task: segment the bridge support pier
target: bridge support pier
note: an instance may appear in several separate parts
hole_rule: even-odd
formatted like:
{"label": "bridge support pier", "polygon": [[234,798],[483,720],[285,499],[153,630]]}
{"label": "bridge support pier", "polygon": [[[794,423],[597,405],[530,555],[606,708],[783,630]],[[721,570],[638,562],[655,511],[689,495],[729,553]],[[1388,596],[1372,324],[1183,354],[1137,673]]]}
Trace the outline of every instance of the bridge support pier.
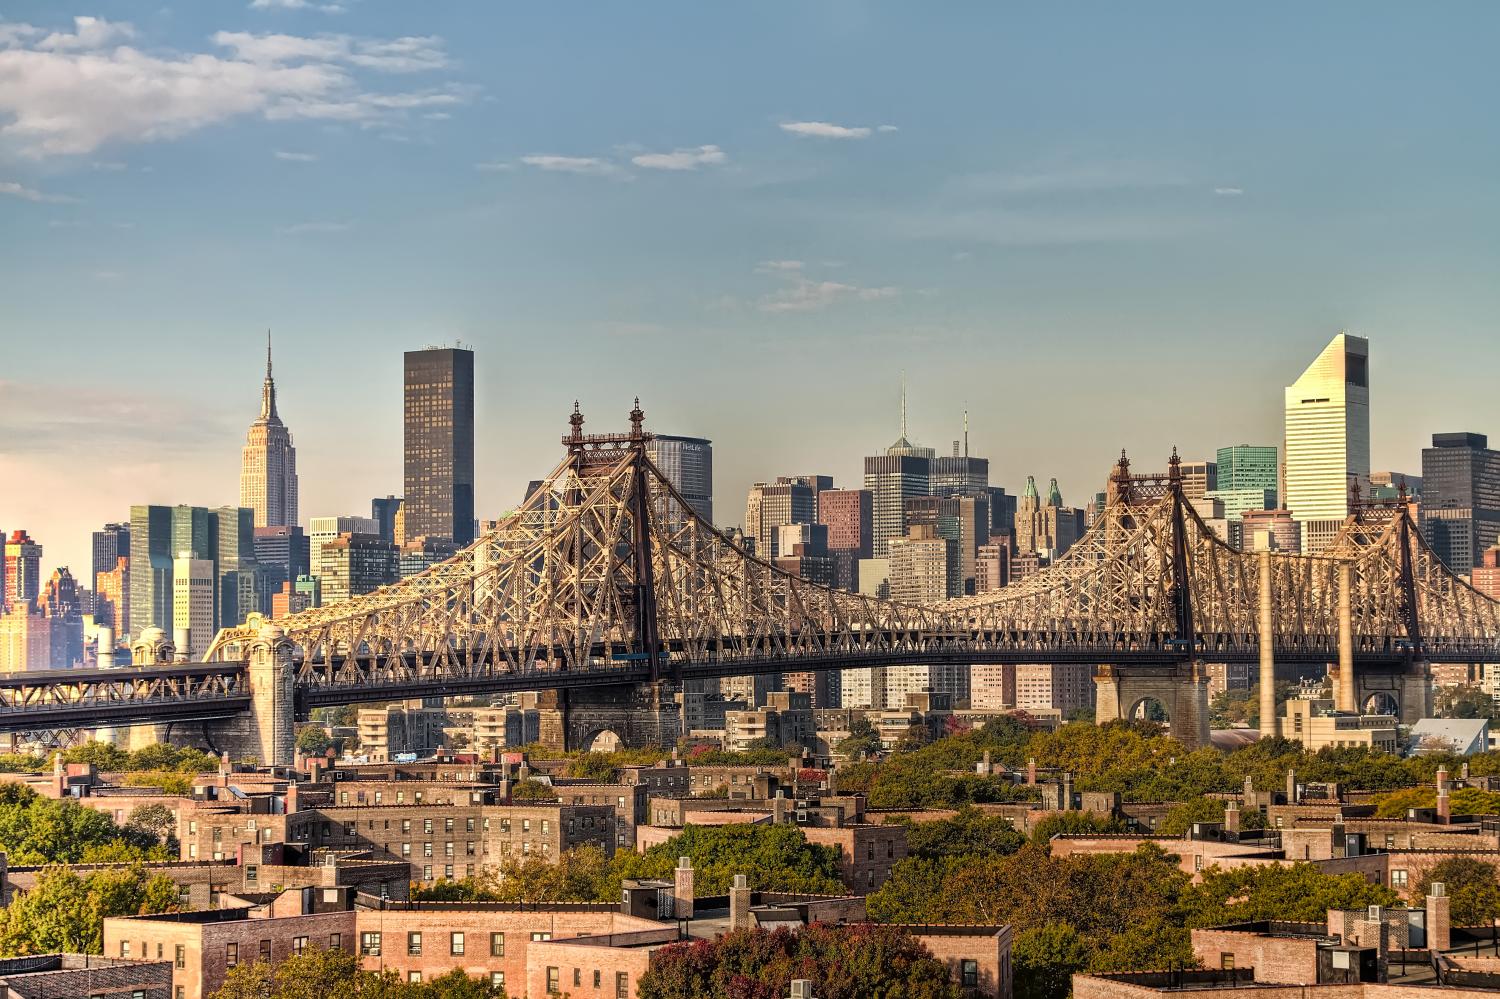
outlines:
{"label": "bridge support pier", "polygon": [[1352,600],[1353,596],[1352,568],[1347,562],[1341,562],[1338,567],[1338,664],[1334,687],[1336,709],[1345,712],[1359,712],[1353,656]]}
{"label": "bridge support pier", "polygon": [[1365,672],[1357,676],[1357,709],[1363,712],[1371,698],[1390,699],[1396,702],[1396,714],[1398,722],[1403,725],[1410,725],[1431,714],[1431,676],[1429,664],[1417,661],[1408,671],[1395,673]]}
{"label": "bridge support pier", "polygon": [[1259,554],[1258,642],[1259,646],[1259,671],[1258,678],[1259,700],[1259,731],[1263,738],[1275,737],[1279,731],[1279,721],[1276,710],[1274,644],[1275,640],[1272,583],[1272,553],[1268,549]]}
{"label": "bridge support pier", "polygon": [[648,746],[673,746],[683,734],[680,711],[666,682],[633,685],[589,687],[568,691],[563,704],[564,749],[588,749],[601,734],[612,733],[622,748],[638,748]]}
{"label": "bridge support pier", "polygon": [[234,719],[205,725],[205,737],[215,751],[228,754],[235,761],[244,760],[267,766],[290,766],[294,761],[295,746],[294,729],[294,684],[291,648],[279,627],[267,623],[250,647],[246,667],[251,696],[250,710]]}
{"label": "bridge support pier", "polygon": [[1154,699],[1168,712],[1168,733],[1190,751],[1209,745],[1208,677],[1201,664],[1194,662],[1174,665],[1127,667],[1100,665],[1096,673],[1096,722],[1101,724],[1116,720],[1131,718],[1143,702]]}

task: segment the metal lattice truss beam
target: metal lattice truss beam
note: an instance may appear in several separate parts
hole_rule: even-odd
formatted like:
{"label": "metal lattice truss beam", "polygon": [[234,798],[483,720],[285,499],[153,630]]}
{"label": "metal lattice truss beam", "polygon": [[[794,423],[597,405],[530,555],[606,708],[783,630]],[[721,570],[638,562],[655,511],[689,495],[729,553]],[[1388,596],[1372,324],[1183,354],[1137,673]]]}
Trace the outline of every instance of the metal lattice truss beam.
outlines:
{"label": "metal lattice truss beam", "polygon": [[28,728],[58,730],[142,721],[195,720],[228,716],[249,706],[250,694],[244,668],[236,663],[162,666],[146,669],[114,669],[26,671],[0,676],[0,716],[25,715],[32,723]]}
{"label": "metal lattice truss beam", "polygon": [[[299,687],[418,685],[432,680],[479,681],[500,675],[547,682],[670,672],[764,672],[767,663],[803,669],[937,658],[980,661],[995,653],[1109,658],[1132,655],[1224,661],[1253,659],[1258,651],[1262,554],[1239,552],[1220,539],[1184,501],[1177,472],[1144,486],[1123,462],[1100,520],[1055,564],[997,592],[916,606],[839,591],[791,576],[756,558],[698,517],[648,458],[637,411],[632,434],[583,436],[577,414],[568,456],[515,513],[454,558],[401,582],[339,604],[295,614],[274,624],[293,646]],[[1404,507],[1383,518],[1353,517],[1332,550],[1316,558],[1279,552],[1269,554],[1276,658],[1330,662],[1337,652],[1340,578],[1350,578],[1355,654],[1369,659],[1422,656],[1494,658],[1500,653],[1500,605],[1453,576],[1426,547]],[[209,658],[241,661],[265,623],[255,621],[219,633]]]}

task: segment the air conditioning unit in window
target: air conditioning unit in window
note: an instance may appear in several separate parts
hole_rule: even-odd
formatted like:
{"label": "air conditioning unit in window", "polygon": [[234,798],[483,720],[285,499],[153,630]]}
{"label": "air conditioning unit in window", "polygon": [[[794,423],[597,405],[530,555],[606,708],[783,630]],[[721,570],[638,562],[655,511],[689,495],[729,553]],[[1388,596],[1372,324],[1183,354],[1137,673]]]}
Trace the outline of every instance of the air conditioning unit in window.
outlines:
{"label": "air conditioning unit in window", "polygon": [[812,989],[812,981],[799,979],[790,981],[790,999],[814,999]]}

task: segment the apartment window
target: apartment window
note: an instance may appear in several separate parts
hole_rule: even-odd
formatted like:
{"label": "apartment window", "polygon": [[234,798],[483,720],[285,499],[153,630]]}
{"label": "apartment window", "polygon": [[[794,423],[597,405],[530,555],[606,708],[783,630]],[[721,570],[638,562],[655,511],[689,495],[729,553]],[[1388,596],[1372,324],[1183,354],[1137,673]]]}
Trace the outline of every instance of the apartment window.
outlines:
{"label": "apartment window", "polygon": [[433,820],[429,818],[424,820],[424,834],[430,834],[433,832]]}
{"label": "apartment window", "polygon": [[340,804],[348,804],[348,791],[340,791]]}
{"label": "apartment window", "polygon": [[231,967],[237,966],[239,959],[239,950],[237,942],[231,942],[226,944],[226,966]]}
{"label": "apartment window", "polygon": [[505,957],[505,934],[502,932],[492,932],[490,935],[490,953],[492,957]]}
{"label": "apartment window", "polygon": [[523,818],[522,823],[522,832],[529,832],[531,827],[531,820],[528,818]]}
{"label": "apartment window", "polygon": [[408,932],[408,956],[421,956],[422,952],[422,936],[420,932]]}
{"label": "apartment window", "polygon": [[529,935],[532,942],[539,942],[550,941],[553,935],[549,932],[542,931],[544,932],[533,932]]}
{"label": "apartment window", "polygon": [[185,986],[179,985],[174,988],[174,999],[185,999]]}
{"label": "apartment window", "polygon": [[503,989],[505,984],[505,973],[502,971],[491,971],[491,985],[497,988]]}
{"label": "apartment window", "polygon": [[397,803],[399,804],[404,803],[405,799],[404,791],[398,790],[397,793]]}
{"label": "apartment window", "polygon": [[307,951],[309,940],[308,936],[297,936],[293,938],[292,948],[295,955],[302,955]]}
{"label": "apartment window", "polygon": [[466,820],[466,831],[471,832],[475,831],[475,819],[471,817]]}
{"label": "apartment window", "polygon": [[573,975],[573,985],[576,987],[582,987],[582,976],[580,968],[575,967]]}
{"label": "apartment window", "polygon": [[1221,969],[1227,971],[1233,971],[1235,968],[1235,957],[1233,953],[1227,952],[1221,952]]}
{"label": "apartment window", "polygon": [[541,822],[541,830],[544,835],[550,832],[550,821],[544,818]]}
{"label": "apartment window", "polygon": [[120,958],[129,958],[131,953],[130,948],[130,942],[123,939],[120,943]]}
{"label": "apartment window", "polygon": [[1408,883],[1408,871],[1404,869],[1393,869],[1391,872],[1391,888],[1405,888]]}
{"label": "apartment window", "polygon": [[616,988],[615,990],[617,999],[630,999],[629,982],[628,972],[617,972],[615,977],[616,979]]}
{"label": "apartment window", "polygon": [[466,856],[476,856],[476,845],[474,841],[471,840],[466,842]]}
{"label": "apartment window", "polygon": [[555,994],[559,992],[560,981],[559,968],[551,966],[546,968],[546,988],[548,993]]}
{"label": "apartment window", "polygon": [[422,972],[413,970],[408,972],[408,981],[411,983],[422,983]]}
{"label": "apartment window", "polygon": [[1389,832],[1385,837],[1385,845],[1387,849],[1392,849],[1395,847],[1396,839],[1395,834]]}
{"label": "apartment window", "polygon": [[423,857],[433,857],[433,843],[429,841],[430,842],[424,842],[423,847]]}
{"label": "apartment window", "polygon": [[367,956],[381,956],[381,932],[366,931],[361,934],[361,954]]}
{"label": "apartment window", "polygon": [[259,942],[258,955],[258,960],[268,963],[271,961],[272,949],[272,941],[269,939],[263,939]]}
{"label": "apartment window", "polygon": [[410,858],[411,854],[411,842],[405,842],[401,844],[401,854],[403,858]]}
{"label": "apartment window", "polygon": [[445,856],[450,858],[455,855],[454,844],[451,840],[450,841],[445,842]]}
{"label": "apartment window", "polygon": [[374,800],[373,798],[375,804],[381,804],[382,800],[383,792],[378,790],[374,792]]}
{"label": "apartment window", "polygon": [[258,875],[258,867],[255,865],[247,865],[245,869],[245,878],[247,882],[252,882],[257,881]]}
{"label": "apartment window", "polygon": [[423,878],[424,881],[432,881],[432,873],[433,869],[431,865],[424,865],[423,870],[424,871]]}
{"label": "apartment window", "polygon": [[601,980],[602,974],[600,970],[596,969],[593,972],[593,979],[592,983],[594,988],[597,990],[601,985]]}
{"label": "apartment window", "polygon": [[510,818],[502,818],[500,821],[500,828],[503,833],[510,833],[512,828]]}
{"label": "apartment window", "polygon": [[410,819],[404,819],[401,823],[401,832],[409,834],[411,830],[411,823]]}
{"label": "apartment window", "polygon": [[1195,854],[1194,859],[1194,868],[1195,872],[1201,871],[1203,864],[1203,858],[1201,854]]}
{"label": "apartment window", "polygon": [[329,949],[332,950],[341,949],[341,933],[331,933],[329,939]]}
{"label": "apartment window", "polygon": [[979,969],[977,960],[969,959],[962,959],[960,969],[961,986],[965,988],[977,988],[979,984]]}
{"label": "apartment window", "polygon": [[185,952],[185,946],[180,944],[175,946],[174,965],[176,969],[185,969],[186,965]]}
{"label": "apartment window", "polygon": [[875,858],[875,843],[871,841],[867,843],[867,860],[873,861]]}
{"label": "apartment window", "polygon": [[445,819],[445,832],[454,832],[454,818],[449,817]]}
{"label": "apartment window", "polygon": [[449,864],[444,866],[444,877],[450,879],[454,878],[454,865]]}

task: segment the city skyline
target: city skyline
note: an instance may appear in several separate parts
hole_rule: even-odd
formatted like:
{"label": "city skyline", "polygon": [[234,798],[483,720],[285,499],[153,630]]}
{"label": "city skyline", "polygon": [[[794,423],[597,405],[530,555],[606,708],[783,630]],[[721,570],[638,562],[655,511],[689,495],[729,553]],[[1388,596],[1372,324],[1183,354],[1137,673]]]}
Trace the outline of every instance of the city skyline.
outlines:
{"label": "city skyline", "polygon": [[[400,352],[459,339],[476,347],[476,516],[493,517],[556,462],[555,440],[576,397],[594,428],[618,427],[637,393],[653,430],[714,440],[718,493],[737,502],[752,482],[807,468],[856,485],[861,461],[895,437],[899,371],[909,371],[912,439],[943,454],[970,411],[971,452],[991,459],[991,480],[1016,494],[1026,475],[1058,479],[1066,497],[1090,496],[1119,448],[1157,464],[1175,443],[1184,456],[1208,460],[1219,446],[1280,440],[1279,395],[1314,349],[1343,327],[1372,341],[1375,385],[1409,385],[1422,407],[1415,421],[1391,392],[1371,415],[1373,466],[1413,469],[1432,432],[1491,432],[1477,406],[1486,366],[1446,363],[1488,344],[1497,308],[1490,133],[1447,126],[1484,116],[1483,36],[1403,10],[1360,21],[1354,46],[1338,8],[1274,11],[1252,26],[1193,9],[1163,20],[1100,8],[1090,19],[1043,11],[970,11],[963,33],[942,16],[844,5],[724,26],[725,13],[685,8],[599,13],[585,32],[536,12],[417,8],[367,1],[343,13],[224,4],[175,11],[124,1],[95,21],[33,2],[7,8],[0,60],[68,69],[87,56],[118,69],[123,46],[163,80],[192,55],[217,73],[246,71],[249,99],[178,117],[62,72],[45,90],[0,90],[0,223],[17,236],[0,249],[7,354],[0,380],[0,480],[26,484],[0,496],[0,528],[24,527],[48,546],[49,564],[84,569],[88,533],[139,503],[230,504],[265,326],[278,335],[278,400],[300,450],[301,517],[364,513],[369,497],[401,492]],[[290,71],[326,82],[324,99],[266,89]],[[1365,67],[1381,60],[1434,70],[1371,80]],[[1289,51],[1275,74],[1255,70],[1257,44]],[[943,61],[905,56],[938,36],[952,51]],[[519,95],[531,84],[549,87],[545,117]],[[104,369],[78,363],[127,342]],[[1478,4],[1465,8],[1476,25],[1498,15]],[[47,126],[50,101],[77,110]],[[768,386],[795,406],[767,405]]]}

